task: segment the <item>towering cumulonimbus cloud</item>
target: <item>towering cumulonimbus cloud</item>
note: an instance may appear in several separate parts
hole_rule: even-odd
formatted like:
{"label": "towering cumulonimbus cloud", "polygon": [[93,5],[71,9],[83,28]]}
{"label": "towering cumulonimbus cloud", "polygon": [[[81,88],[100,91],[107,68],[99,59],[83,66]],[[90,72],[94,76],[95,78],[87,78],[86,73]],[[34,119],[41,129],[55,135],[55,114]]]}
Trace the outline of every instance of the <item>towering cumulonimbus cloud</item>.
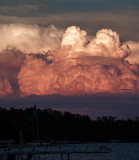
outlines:
{"label": "towering cumulonimbus cloud", "polygon": [[59,64],[47,64],[44,60],[40,59],[41,60],[35,59],[30,57],[29,59],[30,60],[26,59],[25,63],[20,72],[18,76],[20,89],[24,95],[36,94],[37,95],[57,94],[66,95],[74,95],[93,94],[101,92],[119,93],[128,91],[129,92],[134,92],[139,91],[139,75],[138,77],[139,70],[139,66],[129,64],[127,61],[123,61],[118,59],[108,58],[100,59],[97,57],[90,57],[89,60],[91,59],[91,62],[88,66],[88,60],[83,58],[72,59],[76,62],[70,62],[74,64],[73,66],[68,65],[63,69],[59,68]]}
{"label": "towering cumulonimbus cloud", "polygon": [[120,58],[124,59],[130,55],[130,50],[128,46],[128,45],[123,44],[123,46],[120,41],[119,36],[116,32],[114,32],[110,29],[102,29],[97,32],[96,37],[92,40],[91,41],[87,47],[87,53],[88,51],[91,55],[96,56],[100,56],[111,57]]}
{"label": "towering cumulonimbus cloud", "polygon": [[118,34],[110,29],[103,29],[98,31],[95,37],[91,39],[87,36],[87,32],[76,26],[68,27],[64,34],[63,29],[57,29],[56,27],[52,26],[46,28],[32,25],[11,24],[13,25],[0,25],[0,36],[5,39],[0,41],[1,45],[0,64],[3,67],[0,70],[0,77],[2,78],[0,81],[1,86],[0,91],[2,97],[8,94],[17,92],[24,96],[35,94],[36,95],[50,95],[54,94],[69,95],[87,95],[101,92],[116,93],[128,92],[139,93],[139,66],[136,60],[136,64],[132,64],[134,55],[136,57],[138,54],[137,44],[131,41],[123,43],[120,42],[120,38]]}
{"label": "towering cumulonimbus cloud", "polygon": [[61,44],[62,48],[67,47],[71,48],[69,49],[72,50],[76,51],[78,52],[84,50],[84,45],[86,42],[86,38],[87,32],[83,30],[82,31],[79,27],[75,26],[71,26],[70,28],[69,26],[63,35],[62,41]]}
{"label": "towering cumulonimbus cloud", "polygon": [[[69,27],[68,28],[63,36],[63,38],[61,44],[62,48],[69,48],[70,50],[70,58],[76,57],[80,55],[81,56],[87,56],[85,55],[94,56],[112,57],[124,59],[130,55],[130,53],[131,53],[129,48],[128,45],[124,44],[121,43],[118,34],[110,29],[103,29],[98,31],[95,37],[88,42],[87,41],[87,35],[86,31],[82,30],[79,27],[73,26]],[[83,53],[80,53],[81,52]]]}

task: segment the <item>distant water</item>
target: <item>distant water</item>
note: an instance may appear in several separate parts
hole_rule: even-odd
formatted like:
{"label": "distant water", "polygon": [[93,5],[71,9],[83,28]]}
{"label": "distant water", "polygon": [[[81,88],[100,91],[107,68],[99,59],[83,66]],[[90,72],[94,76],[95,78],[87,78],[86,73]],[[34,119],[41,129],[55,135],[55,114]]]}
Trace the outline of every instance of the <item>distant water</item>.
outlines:
{"label": "distant water", "polygon": [[[70,160],[139,160],[139,143],[94,143],[90,144],[85,144],[92,147],[97,148],[99,146],[105,146],[111,149],[112,149],[112,151],[111,153],[99,154],[71,154],[70,156]],[[38,160],[61,160],[61,157],[58,155],[41,155],[33,157],[33,159]],[[68,159],[67,155],[64,155],[63,158],[63,160],[68,160]],[[84,144],[80,144],[77,146],[81,146]]]}

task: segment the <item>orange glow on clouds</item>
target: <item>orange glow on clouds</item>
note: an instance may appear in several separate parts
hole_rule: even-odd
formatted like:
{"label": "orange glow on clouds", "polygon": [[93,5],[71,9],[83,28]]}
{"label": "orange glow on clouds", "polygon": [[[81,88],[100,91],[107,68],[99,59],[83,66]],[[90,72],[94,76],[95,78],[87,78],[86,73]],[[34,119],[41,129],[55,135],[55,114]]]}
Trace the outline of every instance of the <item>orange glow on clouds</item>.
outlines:
{"label": "orange glow on clouds", "polygon": [[[36,25],[16,25],[0,25],[0,32],[4,39],[2,43],[0,39],[1,47],[0,49],[1,55],[6,55],[10,51],[6,49],[8,45],[18,49],[11,49],[10,55],[12,56],[15,63],[19,64],[14,66],[15,73],[12,80],[7,72],[6,76],[0,71],[1,80],[0,81],[0,96],[4,96],[16,92],[14,87],[18,86],[20,95],[25,96],[34,94],[37,95],[50,95],[54,94],[69,95],[87,95],[102,92],[116,93],[127,92],[139,93],[139,69],[138,65],[132,63],[133,59],[138,56],[137,49],[134,58],[132,56],[133,45],[137,48],[134,42],[121,43],[118,34],[110,29],[103,29],[98,31],[95,37],[94,37],[88,41],[87,32],[75,26],[68,27],[64,34],[63,31],[51,26],[47,28],[42,28]],[[1,64],[6,64],[7,60],[4,59],[0,61]],[[10,63],[8,60],[8,65],[13,64],[12,59]],[[20,49],[20,54],[16,52]],[[11,68],[11,73],[13,72]],[[128,61],[124,59],[128,59]]]}

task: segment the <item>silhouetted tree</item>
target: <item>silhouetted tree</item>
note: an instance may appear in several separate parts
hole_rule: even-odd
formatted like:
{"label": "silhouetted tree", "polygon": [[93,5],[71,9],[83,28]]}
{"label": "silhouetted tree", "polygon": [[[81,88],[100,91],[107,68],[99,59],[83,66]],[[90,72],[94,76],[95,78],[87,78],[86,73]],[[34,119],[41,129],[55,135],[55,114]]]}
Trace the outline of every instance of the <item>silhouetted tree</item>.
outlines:
{"label": "silhouetted tree", "polygon": [[[115,117],[109,116],[102,117],[98,117],[97,120],[91,120],[89,116],[85,115],[75,114],[68,112],[63,112],[55,110],[49,109],[41,109],[34,107],[23,109],[16,109],[12,107],[8,109],[2,108],[0,106],[0,139],[14,139],[15,141],[19,141],[19,133],[22,130],[24,140],[27,141],[37,139],[39,134],[39,139],[44,140],[55,140],[53,141],[62,140],[68,140],[91,141],[109,141],[112,139],[118,139],[124,141],[139,141],[139,119],[137,116],[135,119],[119,120]],[[38,134],[37,132],[38,129]]]}

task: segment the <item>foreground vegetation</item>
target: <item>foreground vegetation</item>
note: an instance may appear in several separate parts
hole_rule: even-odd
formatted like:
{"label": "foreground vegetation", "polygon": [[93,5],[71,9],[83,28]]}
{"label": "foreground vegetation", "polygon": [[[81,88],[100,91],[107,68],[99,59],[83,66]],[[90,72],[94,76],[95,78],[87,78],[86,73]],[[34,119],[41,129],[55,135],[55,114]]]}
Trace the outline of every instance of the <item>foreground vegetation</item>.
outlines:
{"label": "foreground vegetation", "polygon": [[36,106],[29,108],[24,109],[20,109],[10,108],[11,109],[0,108],[0,139],[13,139],[18,142],[20,138],[22,131],[24,141],[35,140],[37,139],[50,141],[67,140],[86,142],[96,141],[97,142],[102,142],[109,141],[113,139],[124,141],[129,141],[135,142],[139,141],[139,118],[133,119],[135,120],[130,119],[124,120],[119,120],[115,117],[103,117],[96,120],[90,120],[89,116],[85,116],[77,114],[72,114],[68,112],[62,112],[50,109],[36,109]]}

